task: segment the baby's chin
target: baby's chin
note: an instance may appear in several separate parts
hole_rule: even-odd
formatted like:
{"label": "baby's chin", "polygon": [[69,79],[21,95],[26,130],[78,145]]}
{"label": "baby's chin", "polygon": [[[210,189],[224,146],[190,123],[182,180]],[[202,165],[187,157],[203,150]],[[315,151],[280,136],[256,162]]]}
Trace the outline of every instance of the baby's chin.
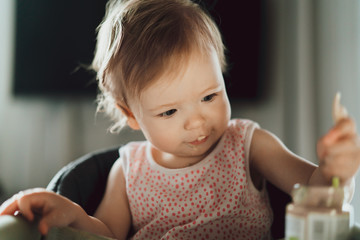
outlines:
{"label": "baby's chin", "polygon": [[217,144],[217,142],[216,142],[212,144],[197,145],[193,145],[189,144],[188,146],[189,150],[189,157],[200,157],[204,158],[211,153],[216,146]]}

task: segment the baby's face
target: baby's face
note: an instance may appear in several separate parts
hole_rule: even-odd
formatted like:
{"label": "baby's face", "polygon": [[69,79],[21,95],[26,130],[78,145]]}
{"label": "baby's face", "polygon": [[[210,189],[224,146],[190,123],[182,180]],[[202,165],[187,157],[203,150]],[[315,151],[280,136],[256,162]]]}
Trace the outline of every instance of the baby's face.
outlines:
{"label": "baby's face", "polygon": [[230,107],[218,58],[215,51],[209,56],[201,56],[198,54],[191,55],[187,65],[180,69],[180,74],[167,74],[162,77],[152,85],[142,92],[140,102],[140,109],[132,108],[135,117],[145,136],[153,144],[153,156],[158,163],[166,167],[173,168],[178,168],[187,166],[196,163],[205,157],[217,143],[227,127],[231,112]]}

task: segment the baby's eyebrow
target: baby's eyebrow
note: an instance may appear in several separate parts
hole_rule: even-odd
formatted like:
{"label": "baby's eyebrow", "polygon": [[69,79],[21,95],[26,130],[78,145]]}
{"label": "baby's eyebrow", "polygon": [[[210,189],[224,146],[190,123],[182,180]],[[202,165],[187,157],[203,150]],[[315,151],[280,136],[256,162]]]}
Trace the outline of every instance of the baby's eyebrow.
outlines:
{"label": "baby's eyebrow", "polygon": [[160,105],[150,109],[148,110],[153,112],[160,111],[162,109],[171,108],[177,105],[178,103],[176,102],[172,102],[174,103],[169,103]]}
{"label": "baby's eyebrow", "polygon": [[220,84],[215,85],[217,86],[212,86],[204,90],[201,94],[201,95],[206,93],[209,92],[217,92],[222,90],[223,88],[224,87]]}
{"label": "baby's eyebrow", "polygon": [[[166,109],[175,108],[173,107],[179,104],[178,102],[171,102],[169,103],[163,104],[150,109],[148,110],[152,112],[160,111],[162,109]],[[216,84],[216,85],[211,86],[207,88],[203,91],[200,94],[200,96],[205,94],[209,92],[217,92],[222,90],[223,88],[224,87],[220,84]]]}

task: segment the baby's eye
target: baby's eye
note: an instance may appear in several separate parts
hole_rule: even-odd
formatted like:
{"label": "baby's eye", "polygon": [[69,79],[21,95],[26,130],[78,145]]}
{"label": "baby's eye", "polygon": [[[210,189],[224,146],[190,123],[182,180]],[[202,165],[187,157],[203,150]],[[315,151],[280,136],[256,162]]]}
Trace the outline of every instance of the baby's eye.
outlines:
{"label": "baby's eye", "polygon": [[204,102],[208,102],[213,100],[217,95],[218,94],[214,93],[209,95],[208,95],[203,98],[202,101]]}
{"label": "baby's eye", "polygon": [[169,110],[160,114],[159,116],[162,117],[168,117],[173,115],[177,110],[176,109],[172,109],[170,110]]}

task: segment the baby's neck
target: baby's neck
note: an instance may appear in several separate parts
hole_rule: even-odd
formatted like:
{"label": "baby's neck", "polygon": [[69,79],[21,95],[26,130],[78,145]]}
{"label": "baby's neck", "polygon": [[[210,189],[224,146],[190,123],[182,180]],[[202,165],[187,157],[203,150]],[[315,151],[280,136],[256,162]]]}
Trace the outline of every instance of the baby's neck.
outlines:
{"label": "baby's neck", "polygon": [[209,153],[203,154],[205,155],[190,157],[184,156],[178,156],[160,151],[153,147],[152,148],[152,156],[155,162],[161,166],[166,168],[173,169],[178,169],[187,167],[192,166],[202,161],[208,154]]}

